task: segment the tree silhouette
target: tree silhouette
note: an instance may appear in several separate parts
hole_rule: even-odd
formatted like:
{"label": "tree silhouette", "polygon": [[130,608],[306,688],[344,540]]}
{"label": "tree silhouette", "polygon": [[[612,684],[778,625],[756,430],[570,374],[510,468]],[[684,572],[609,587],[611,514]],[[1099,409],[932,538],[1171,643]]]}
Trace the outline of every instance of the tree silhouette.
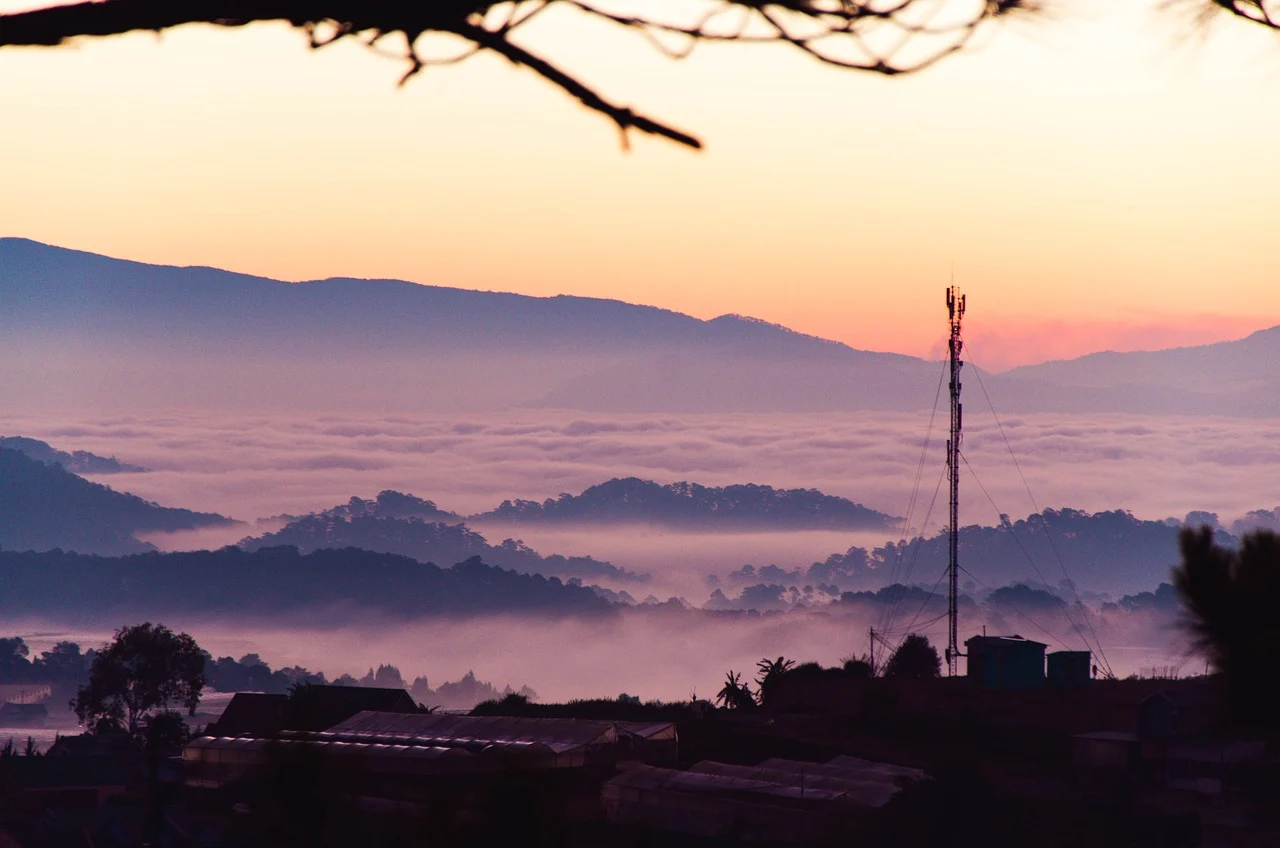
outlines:
{"label": "tree silhouette", "polygon": [[756,679],[757,689],[760,704],[763,706],[766,702],[769,693],[781,678],[795,666],[795,661],[779,655],[775,661],[764,657],[757,663],[758,675]]}
{"label": "tree silhouette", "polygon": [[1184,625],[1193,636],[1194,645],[1223,676],[1231,715],[1235,720],[1245,723],[1277,724],[1274,697],[1277,691],[1275,663],[1280,652],[1280,535],[1265,529],[1244,535],[1238,552],[1216,544],[1208,527],[1182,529],[1179,537],[1182,561],[1172,572],[1172,581],[1182,603]]}
{"label": "tree silhouette", "polygon": [[[653,9],[637,3],[629,13],[603,0],[434,0],[414,2],[383,0],[95,0],[52,5],[0,16],[0,45],[54,46],[79,36],[106,36],[136,31],[160,31],[195,22],[233,28],[256,22],[285,22],[305,33],[312,49],[357,37],[372,48],[391,35],[401,38],[407,68],[402,83],[428,66],[457,63],[481,52],[493,53],[533,72],[618,126],[625,146],[627,132],[633,129],[697,148],[701,143],[691,135],[607,99],[582,80],[518,43],[516,36],[524,26],[551,8],[573,12],[587,19],[638,32],[669,58],[684,58],[701,42],[783,43],[822,63],[842,68],[892,75],[922,69],[963,48],[983,24],[1012,14],[1039,11],[1043,0],[804,0],[682,0]],[[1278,28],[1277,0],[1170,0],[1171,5],[1188,6],[1201,23],[1215,12],[1225,12],[1267,27]],[[432,53],[419,48],[423,36],[443,36],[454,43],[450,53]]]}
{"label": "tree silhouette", "polygon": [[142,716],[165,710],[171,705],[180,705],[193,715],[205,683],[204,672],[205,656],[192,637],[184,633],[176,635],[166,627],[147,622],[133,627],[124,627],[117,631],[113,642],[96,655],[89,672],[89,682],[81,688],[71,705],[78,717],[93,731],[104,725],[123,725],[131,735],[139,736]]}
{"label": "tree silhouette", "polygon": [[885,667],[884,677],[922,678],[939,677],[941,668],[941,659],[936,648],[930,644],[925,636],[918,634],[910,634],[892,655]]}
{"label": "tree silhouette", "polygon": [[716,697],[717,702],[730,709],[750,709],[756,706],[755,698],[748,685],[741,680],[741,676],[737,672],[729,671],[724,685]]}

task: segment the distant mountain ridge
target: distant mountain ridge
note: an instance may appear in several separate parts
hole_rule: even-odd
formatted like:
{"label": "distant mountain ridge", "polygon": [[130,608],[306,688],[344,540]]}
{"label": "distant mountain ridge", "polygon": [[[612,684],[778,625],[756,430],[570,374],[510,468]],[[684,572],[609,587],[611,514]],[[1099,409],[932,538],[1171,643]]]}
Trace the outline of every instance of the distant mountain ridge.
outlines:
{"label": "distant mountain ridge", "polygon": [[128,554],[154,551],[154,547],[137,539],[134,533],[150,530],[179,530],[234,523],[222,515],[158,506],[134,495],[118,492],[70,473],[60,465],[40,462],[19,451],[0,448],[0,549],[45,551],[57,548],[89,554]]}
{"label": "distant mountain ridge", "polygon": [[105,474],[129,472],[146,472],[145,468],[121,462],[115,457],[102,457],[87,451],[68,452],[55,449],[49,443],[28,437],[16,436],[0,436],[0,447],[21,452],[33,459],[48,464],[56,464],[75,474]]}
{"label": "distant mountain ridge", "polygon": [[362,550],[406,556],[425,563],[452,563],[478,556],[490,564],[524,573],[534,573],[568,579],[591,580],[608,579],[631,583],[645,582],[647,577],[589,557],[566,557],[555,554],[543,556],[519,540],[507,539],[494,546],[485,537],[463,524],[424,520],[417,517],[392,517],[369,512],[349,516],[332,510],[296,518],[278,531],[242,540],[238,545],[247,552],[282,546],[296,547],[304,553],[327,549],[357,548]]}
{"label": "distant mountain ridge", "polygon": [[567,584],[554,578],[519,573],[483,564],[478,558],[442,568],[395,555],[356,550],[319,550],[305,555],[291,547],[267,548],[252,552],[229,546],[217,551],[102,557],[55,551],[43,553],[0,551],[0,577],[6,590],[0,593],[0,613],[16,616],[37,614],[63,621],[89,621],[117,626],[122,617],[191,614],[216,615],[223,619],[244,616],[272,618],[330,608],[369,612],[403,619],[507,613],[609,615],[615,608],[588,587]]}
{"label": "distant mountain ridge", "polygon": [[[0,240],[0,356],[0,394],[18,405],[103,409],[193,408],[318,410],[331,408],[336,399],[369,411],[478,412],[515,407],[558,408],[605,412],[726,413],[928,409],[933,403],[941,364],[898,354],[861,350],[734,314],[706,320],[664,309],[604,299],[569,296],[539,297],[383,280],[339,278],[290,283],[209,268],[154,266],[7,237]],[[1280,376],[1269,373],[1267,364],[1280,359],[1279,326],[1233,342],[1148,353],[1100,354],[985,376],[984,385],[1002,412],[1121,412],[1247,416],[1280,415]]]}
{"label": "distant mountain ridge", "polygon": [[823,494],[815,489],[775,489],[768,485],[744,484],[713,488],[685,481],[666,485],[631,477],[615,478],[584,490],[580,495],[565,494],[541,502],[526,500],[506,500],[494,511],[473,516],[472,520],[550,523],[647,523],[698,530],[731,529],[824,529],[869,530],[890,528],[898,519],[837,496]]}

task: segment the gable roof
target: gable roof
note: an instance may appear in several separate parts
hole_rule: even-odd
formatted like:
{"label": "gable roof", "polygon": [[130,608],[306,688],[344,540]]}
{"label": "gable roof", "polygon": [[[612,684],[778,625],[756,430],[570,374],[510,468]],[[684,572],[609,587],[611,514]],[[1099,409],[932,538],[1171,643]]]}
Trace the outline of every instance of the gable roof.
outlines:
{"label": "gable roof", "polygon": [[288,699],[287,695],[243,692],[234,695],[219,718],[208,726],[205,731],[208,735],[233,737],[244,735],[263,737],[273,735],[284,728],[286,710]]}
{"label": "gable roof", "polygon": [[563,718],[539,718],[496,716],[465,716],[445,714],[391,714],[379,712],[363,712],[330,728],[328,732],[348,738],[364,737],[382,739],[401,738],[419,744],[433,740],[456,742],[467,741],[507,744],[514,743],[540,744],[557,754],[597,744],[613,744],[618,737],[614,722]]}
{"label": "gable roof", "polygon": [[312,685],[299,690],[297,696],[257,693],[237,693],[228,704],[221,717],[206,729],[207,735],[230,737],[245,735],[262,737],[273,736],[285,729],[314,731],[325,730],[361,712],[374,710],[386,713],[415,713],[420,709],[406,691],[399,689],[348,686]]}

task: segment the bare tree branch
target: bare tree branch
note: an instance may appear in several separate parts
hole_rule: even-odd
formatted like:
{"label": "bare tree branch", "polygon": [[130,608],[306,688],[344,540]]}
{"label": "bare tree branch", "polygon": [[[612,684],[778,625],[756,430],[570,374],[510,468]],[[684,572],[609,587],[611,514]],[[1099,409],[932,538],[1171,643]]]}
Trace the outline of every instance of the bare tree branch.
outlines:
{"label": "bare tree branch", "polygon": [[[1011,14],[1038,11],[1042,0],[688,0],[685,19],[661,18],[632,2],[622,11],[610,0],[317,0],[100,0],[64,4],[0,15],[0,46],[55,46],[77,37],[102,37],[137,31],[162,31],[194,22],[230,28],[265,21],[284,22],[303,31],[316,49],[350,37],[361,37],[369,47],[396,32],[405,38],[407,68],[402,84],[427,66],[455,63],[482,51],[493,52],[538,75],[617,125],[625,144],[629,130],[653,134],[693,148],[702,146],[693,136],[607,100],[588,85],[512,40],[515,33],[545,10],[554,6],[572,8],[586,17],[640,33],[668,58],[683,58],[702,42],[779,43],[831,66],[886,75],[919,71],[964,48],[982,24]],[[1280,0],[1165,0],[1169,5],[1194,4],[1204,13],[1222,11],[1274,29],[1280,29]],[[416,48],[418,38],[426,33],[449,34],[468,44],[461,53],[445,58],[423,57]]]}

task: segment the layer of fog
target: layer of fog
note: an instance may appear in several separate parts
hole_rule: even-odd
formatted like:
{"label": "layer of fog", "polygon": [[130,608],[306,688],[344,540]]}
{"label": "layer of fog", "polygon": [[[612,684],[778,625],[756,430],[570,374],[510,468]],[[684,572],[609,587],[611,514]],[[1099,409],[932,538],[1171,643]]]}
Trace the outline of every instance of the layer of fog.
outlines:
{"label": "layer of fog", "polygon": [[[590,620],[498,617],[463,620],[432,620],[392,627],[371,618],[336,627],[321,623],[294,625],[167,620],[169,626],[189,632],[215,657],[257,653],[274,668],[300,665],[334,679],[345,672],[358,677],[382,663],[396,664],[406,679],[425,674],[433,684],[460,678],[469,671],[499,687],[530,685],[544,702],[587,697],[615,697],[621,692],[668,700],[715,696],[730,668],[753,678],[757,660],[780,655],[832,665],[868,651],[868,627],[878,626],[899,640],[907,631],[926,633],[936,646],[945,644],[945,622],[904,607],[891,617],[882,608],[856,607],[829,613],[797,612],[770,615],[714,614],[667,609],[633,610],[618,616]],[[1158,666],[1181,667],[1186,674],[1203,671],[1202,663],[1188,659],[1182,637],[1168,614],[1141,612],[1092,613],[1088,619],[1043,611],[1026,620],[979,607],[971,609],[961,624],[962,639],[981,632],[984,625],[996,632],[1014,631],[1049,644],[1051,651],[1101,643],[1109,666],[1120,677]],[[59,639],[71,639],[86,647],[99,645],[110,637],[109,631],[63,629],[30,622],[11,622],[8,629],[25,637],[35,654]]]}
{"label": "layer of fog", "polygon": [[[664,482],[691,480],[708,485],[753,482],[783,487],[818,488],[897,516],[906,514],[931,415],[922,413],[750,414],[683,416],[601,415],[516,410],[482,416],[365,418],[358,415],[302,416],[242,416],[189,411],[148,418],[70,419],[64,416],[10,413],[0,416],[0,432],[40,437],[62,450],[89,450],[155,469],[143,474],[114,474],[102,482],[164,504],[220,512],[245,520],[319,510],[387,488],[410,492],[459,513],[483,512],[506,498],[540,499],[577,491],[611,477],[636,475]],[[1280,463],[1280,423],[1271,421],[1127,415],[1027,415],[1005,418],[1002,431],[973,399],[967,408],[962,522],[992,524],[998,510],[1017,516],[1035,511],[1004,443],[1007,436],[1038,505],[1096,510],[1125,508],[1142,518],[1158,519],[1204,508],[1230,518],[1273,504]],[[946,421],[937,416],[919,487],[926,505],[941,475]],[[935,508],[926,529],[940,528],[944,510]],[[974,473],[996,505],[973,482]]]}

